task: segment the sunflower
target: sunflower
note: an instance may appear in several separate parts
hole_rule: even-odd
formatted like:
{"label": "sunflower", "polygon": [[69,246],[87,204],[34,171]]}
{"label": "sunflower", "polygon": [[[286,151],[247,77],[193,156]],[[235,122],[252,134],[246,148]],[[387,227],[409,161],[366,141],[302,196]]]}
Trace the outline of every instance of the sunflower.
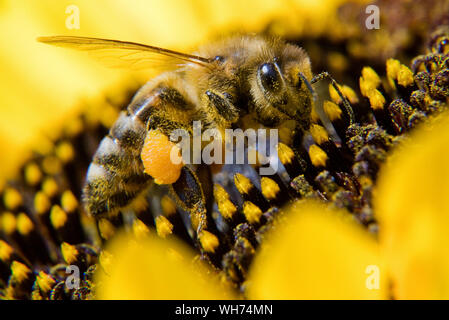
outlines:
{"label": "sunflower", "polygon": [[[359,225],[347,211],[332,209],[321,203],[310,201],[296,203],[285,209],[285,219],[274,228],[253,262],[246,284],[246,299],[371,299],[449,299],[447,232],[448,227],[446,194],[448,173],[445,167],[449,156],[444,147],[449,141],[448,127],[449,115],[445,113],[430,124],[426,124],[395,152],[381,172],[375,198],[376,207],[379,217],[379,240]],[[232,297],[233,292],[225,289],[217,277],[211,277],[212,271],[206,272],[196,268],[189,255],[193,256],[192,250],[180,244],[161,240],[149,234],[139,239],[124,235],[117,238],[110,248],[116,262],[107,264],[108,268],[98,275],[98,297],[106,299],[152,299],[157,298],[178,299],[220,299]],[[426,164],[431,159],[433,166]],[[234,298],[242,297],[234,294]]]}
{"label": "sunflower", "polygon": [[[22,26],[18,35],[3,34],[16,50],[5,46],[0,62],[11,74],[1,99],[5,123],[3,168],[8,172],[1,175],[0,240],[0,297],[8,299],[243,299],[314,299],[319,298],[356,299],[447,298],[446,210],[444,200],[444,170],[447,117],[445,112],[449,95],[449,29],[444,24],[444,12],[427,10],[429,3],[400,1],[398,6],[377,1],[385,28],[368,32],[364,29],[365,4],[341,1],[268,3],[261,5],[231,2],[227,5],[197,1],[193,7],[181,1],[148,4],[137,1],[132,6],[118,1],[107,7],[80,1],[70,8],[44,2],[36,3],[26,16],[20,3],[5,2],[3,12],[10,25],[19,20],[30,28]],[[208,194],[207,229],[197,234],[195,226],[198,222],[174,202],[165,186],[154,186],[139,202],[109,217],[96,220],[87,216],[81,203],[81,192],[86,171],[99,142],[149,74],[144,72],[123,74],[96,66],[86,58],[69,67],[66,53],[50,48],[35,47],[34,38],[43,34],[66,33],[64,19],[80,13],[80,30],[71,30],[72,34],[121,38],[183,50],[217,34],[246,31],[280,35],[305,47],[314,62],[314,73],[328,69],[339,81],[339,85],[318,88],[323,108],[313,110],[311,126],[305,137],[293,136],[288,125],[279,131],[278,157],[283,169],[281,174],[261,177],[257,172],[258,165],[232,165],[211,169]],[[102,12],[102,25],[108,34],[98,34],[98,12]],[[416,13],[405,18],[397,18],[407,6]],[[73,108],[81,92],[86,98]],[[447,6],[447,1],[435,1],[434,5]],[[425,160],[436,162],[434,166],[424,166]],[[119,23],[128,16],[134,23]],[[45,123],[45,134],[36,134]],[[19,88],[26,88],[27,95],[19,94]],[[45,13],[45,23],[39,15]]]}

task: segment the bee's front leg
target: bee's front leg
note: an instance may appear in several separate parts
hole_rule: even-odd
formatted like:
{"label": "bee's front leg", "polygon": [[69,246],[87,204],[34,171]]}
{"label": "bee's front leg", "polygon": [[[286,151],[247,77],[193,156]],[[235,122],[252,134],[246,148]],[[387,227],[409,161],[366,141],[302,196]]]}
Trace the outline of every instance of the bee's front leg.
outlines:
{"label": "bee's front leg", "polygon": [[232,90],[227,91],[218,89],[210,89],[205,91],[203,96],[202,101],[205,119],[203,119],[206,125],[209,126],[219,128],[227,128],[238,121],[241,115],[241,110],[237,108],[235,98],[237,94],[231,94]]}
{"label": "bee's front leg", "polygon": [[416,74],[421,65],[425,65],[424,66],[426,72],[430,72],[431,71],[431,67],[430,63],[434,63],[438,65],[440,63],[439,59],[441,55],[430,53],[432,54],[425,55],[421,55],[413,59],[411,64],[411,68],[414,74],[415,72]]}
{"label": "bee's front leg", "polygon": [[335,80],[328,72],[324,71],[319,74],[314,76],[310,83],[313,84],[320,81],[324,79],[329,79],[331,83],[331,84],[336,91],[340,97],[344,106],[351,125],[355,123],[355,117],[354,112],[348,100],[342,93],[337,82]]}

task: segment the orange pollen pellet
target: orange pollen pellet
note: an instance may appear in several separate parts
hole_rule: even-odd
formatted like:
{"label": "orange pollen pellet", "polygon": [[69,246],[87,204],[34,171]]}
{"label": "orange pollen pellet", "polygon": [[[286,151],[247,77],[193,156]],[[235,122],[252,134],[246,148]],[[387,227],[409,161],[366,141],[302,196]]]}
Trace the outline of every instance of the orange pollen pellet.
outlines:
{"label": "orange pollen pellet", "polygon": [[170,184],[176,182],[180,175],[181,169],[183,166],[179,147],[174,143],[164,134],[158,130],[150,130],[147,134],[141,154],[141,158],[143,163],[145,172],[154,178],[154,181],[158,184]]}

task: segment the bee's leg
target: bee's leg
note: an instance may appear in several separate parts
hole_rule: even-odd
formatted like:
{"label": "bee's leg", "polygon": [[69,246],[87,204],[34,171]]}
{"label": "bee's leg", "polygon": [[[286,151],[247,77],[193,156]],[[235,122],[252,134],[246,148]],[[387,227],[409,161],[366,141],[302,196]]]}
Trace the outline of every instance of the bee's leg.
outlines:
{"label": "bee's leg", "polygon": [[228,122],[232,123],[236,122],[239,118],[239,113],[238,109],[234,105],[234,99],[232,95],[227,92],[220,93],[212,90],[206,90],[205,94],[209,102],[209,106],[211,106],[214,110],[216,112]]}
{"label": "bee's leg", "polygon": [[[423,63],[427,62],[427,56],[425,55],[420,55],[412,60],[411,67],[412,72],[415,73]],[[427,66],[425,64],[426,71],[428,72]]]}
{"label": "bee's leg", "polygon": [[432,62],[439,66],[441,62],[440,59],[441,55],[439,54],[432,54],[434,53],[426,55],[421,55],[413,59],[411,68],[414,74],[423,63],[424,64],[425,70],[429,73],[431,68],[429,62]]}
{"label": "bee's leg", "polygon": [[183,163],[174,163],[171,157],[172,148],[177,147],[174,141],[170,141],[170,133],[174,130],[180,129],[191,135],[192,128],[184,123],[169,120],[156,112],[150,118],[148,124],[148,132],[141,155],[145,170],[149,174],[153,177],[156,183],[171,185],[172,193],[180,207],[191,214],[193,224],[197,233],[206,228],[206,206],[205,199],[201,184],[195,172],[194,167]]}
{"label": "bee's leg", "polygon": [[311,84],[313,84],[326,78],[330,80],[332,85],[342,100],[344,106],[346,110],[347,114],[349,118],[350,124],[351,126],[355,121],[355,117],[354,112],[348,100],[347,99],[341,92],[336,81],[333,78],[328,72],[325,71],[313,77],[312,81],[311,79]]}
{"label": "bee's leg", "polygon": [[298,74],[299,80],[299,87],[301,83],[301,81],[304,82],[308,89],[312,95],[313,101],[316,102],[318,98],[316,91],[315,91],[311,85],[311,84],[305,77],[300,71]]}
{"label": "bee's leg", "polygon": [[176,182],[171,185],[171,189],[179,205],[191,214],[192,227],[195,229],[197,234],[200,234],[203,229],[204,231],[207,227],[206,202],[202,186],[193,168],[189,165],[183,165],[180,176]]}
{"label": "bee's leg", "polygon": [[192,134],[192,127],[184,123],[178,121],[174,121],[169,119],[163,114],[156,112],[149,119],[147,126],[147,130],[158,130],[165,134],[166,136],[170,138],[170,134],[175,130],[185,130],[187,133]]}

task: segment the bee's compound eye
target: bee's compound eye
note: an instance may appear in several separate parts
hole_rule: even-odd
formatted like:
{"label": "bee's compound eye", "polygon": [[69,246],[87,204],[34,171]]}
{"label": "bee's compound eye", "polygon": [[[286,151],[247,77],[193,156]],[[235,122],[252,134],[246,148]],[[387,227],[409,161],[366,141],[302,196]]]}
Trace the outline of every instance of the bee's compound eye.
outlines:
{"label": "bee's compound eye", "polygon": [[219,62],[221,63],[225,61],[225,58],[222,56],[218,55],[214,57],[214,60]]}
{"label": "bee's compound eye", "polygon": [[273,63],[265,63],[261,65],[260,65],[258,69],[258,76],[263,89],[273,92],[275,92],[279,90],[281,86],[281,80],[280,75],[276,67]]}

